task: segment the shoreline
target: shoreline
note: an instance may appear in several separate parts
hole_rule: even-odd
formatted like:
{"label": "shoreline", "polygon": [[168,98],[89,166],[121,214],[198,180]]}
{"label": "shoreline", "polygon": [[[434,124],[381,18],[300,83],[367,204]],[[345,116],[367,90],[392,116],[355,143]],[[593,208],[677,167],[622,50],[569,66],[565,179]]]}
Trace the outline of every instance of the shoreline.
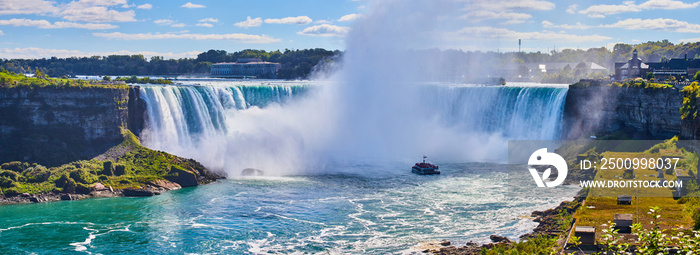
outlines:
{"label": "shoreline", "polygon": [[190,186],[183,186],[175,182],[164,180],[149,181],[143,187],[135,188],[115,189],[110,186],[105,186],[98,182],[90,185],[90,192],[86,194],[75,193],[57,192],[38,193],[34,194],[24,193],[13,196],[7,196],[0,193],[0,206],[23,204],[36,203],[79,200],[95,198],[134,197],[147,197],[159,195],[165,192],[182,189],[188,187],[194,187],[213,183],[220,179],[225,179],[221,174],[212,179],[206,179],[196,185]]}
{"label": "shoreline", "polygon": [[[530,215],[534,222],[538,222],[538,225],[529,232],[517,237],[522,241],[542,235],[550,237],[558,237],[563,230],[556,229],[562,226],[558,224],[559,211],[564,211],[572,217],[568,222],[569,226],[566,232],[571,231],[571,224],[573,224],[573,215],[585,199],[581,194],[582,189],[571,201],[566,200],[561,202],[558,206],[541,211],[533,211]],[[481,244],[471,241],[466,242],[464,245],[456,244],[448,240],[420,242],[413,247],[421,252],[442,255],[480,255],[483,249],[490,249],[499,246],[503,246],[517,243],[517,241],[513,241],[506,237],[493,234],[488,237],[492,242]],[[562,246],[560,237],[557,241],[557,246]]]}

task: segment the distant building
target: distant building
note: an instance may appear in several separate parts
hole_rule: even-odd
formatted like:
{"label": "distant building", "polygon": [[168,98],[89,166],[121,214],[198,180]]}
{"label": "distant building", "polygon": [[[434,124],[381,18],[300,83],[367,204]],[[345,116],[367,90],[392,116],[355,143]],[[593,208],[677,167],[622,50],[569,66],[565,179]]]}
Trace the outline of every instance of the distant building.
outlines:
{"label": "distant building", "polygon": [[637,50],[635,48],[632,58],[627,61],[628,62],[615,63],[615,75],[612,77],[616,80],[630,79],[640,77],[645,78],[650,71],[656,79],[665,79],[671,76],[679,77],[683,76],[687,78],[691,77],[698,71],[700,71],[700,59],[687,59],[687,55],[685,58],[675,58],[667,61],[659,62],[650,62],[644,63],[638,56]]}
{"label": "distant building", "polygon": [[240,58],[235,62],[230,62],[211,64],[211,76],[216,77],[248,78],[276,78],[276,72],[280,69],[281,65],[279,63],[265,62],[258,58]]}
{"label": "distant building", "polygon": [[513,63],[505,65],[499,72],[499,75],[507,80],[521,80],[525,79],[538,78],[546,74],[557,74],[564,70],[568,66],[573,72],[577,72],[577,67],[586,66],[579,71],[586,74],[591,73],[607,73],[608,71],[606,68],[593,62],[546,62],[544,63]]}

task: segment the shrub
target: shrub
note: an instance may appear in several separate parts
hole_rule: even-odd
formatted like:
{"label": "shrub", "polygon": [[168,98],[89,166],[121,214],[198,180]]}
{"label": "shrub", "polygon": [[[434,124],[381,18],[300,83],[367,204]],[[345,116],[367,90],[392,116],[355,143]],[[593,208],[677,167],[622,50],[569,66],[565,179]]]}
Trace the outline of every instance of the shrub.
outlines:
{"label": "shrub", "polygon": [[114,174],[114,165],[112,161],[105,161],[103,164],[103,170],[102,174],[109,176],[113,176]]}
{"label": "shrub", "polygon": [[4,170],[0,170],[0,176],[7,177],[14,181],[17,181],[22,182],[26,181],[26,178],[20,174],[16,172],[12,171]]}
{"label": "shrub", "polygon": [[19,173],[23,172],[26,169],[30,167],[30,164],[25,162],[13,161],[12,162],[4,163],[0,166],[1,169],[13,171]]}
{"label": "shrub", "polygon": [[36,167],[31,168],[27,169],[24,173],[25,178],[26,177],[27,182],[34,183],[39,183],[47,181],[50,177],[51,176],[51,172],[44,167],[42,166],[38,166]]}
{"label": "shrub", "polygon": [[6,176],[0,176],[0,188],[9,188],[14,186],[13,181],[13,180]]}
{"label": "shrub", "polygon": [[58,179],[54,181],[55,186],[58,187],[63,187],[66,183],[68,179],[70,179],[69,175],[67,173],[63,173]]}
{"label": "shrub", "polygon": [[66,181],[64,186],[63,187],[63,191],[67,193],[73,193],[75,192],[77,187],[77,183],[73,179],[69,178]]}
{"label": "shrub", "polygon": [[115,166],[115,168],[114,175],[118,176],[125,175],[126,173],[126,167],[123,165],[119,164]]}
{"label": "shrub", "polygon": [[91,184],[97,181],[98,177],[94,175],[83,169],[78,169],[70,172],[70,178],[74,179],[77,183]]}
{"label": "shrub", "polygon": [[77,183],[75,188],[75,192],[81,194],[89,194],[91,191],[91,189],[89,185],[81,183]]}

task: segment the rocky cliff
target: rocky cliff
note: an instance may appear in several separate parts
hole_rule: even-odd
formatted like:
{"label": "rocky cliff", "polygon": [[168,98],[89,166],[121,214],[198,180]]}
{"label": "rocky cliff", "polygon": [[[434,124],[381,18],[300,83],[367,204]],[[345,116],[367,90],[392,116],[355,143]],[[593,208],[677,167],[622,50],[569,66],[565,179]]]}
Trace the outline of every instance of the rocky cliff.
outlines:
{"label": "rocky cliff", "polygon": [[570,139],[607,134],[619,130],[631,131],[636,134],[637,138],[650,139],[665,139],[681,134],[682,124],[679,110],[682,103],[682,95],[677,88],[660,88],[622,87],[601,85],[584,87],[570,86],[566,100],[564,115],[565,132],[564,137]]}
{"label": "rocky cliff", "polygon": [[0,88],[0,162],[18,161],[33,162],[49,166],[54,166],[80,159],[89,159],[102,153],[123,140],[121,130],[131,126],[137,134],[143,122],[142,115],[129,116],[130,110],[136,112],[140,103],[133,89],[125,88],[36,87],[15,87],[13,88]]}

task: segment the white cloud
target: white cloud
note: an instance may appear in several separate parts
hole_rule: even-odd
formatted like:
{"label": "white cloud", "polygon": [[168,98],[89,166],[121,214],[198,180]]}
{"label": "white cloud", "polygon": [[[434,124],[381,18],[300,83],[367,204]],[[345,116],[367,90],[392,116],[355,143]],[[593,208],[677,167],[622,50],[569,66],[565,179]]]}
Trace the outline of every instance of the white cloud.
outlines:
{"label": "white cloud", "polygon": [[152,9],[152,5],[147,3],[145,4],[139,5],[135,8],[140,9]]}
{"label": "white cloud", "polygon": [[3,31],[0,30],[0,35],[4,35]]}
{"label": "white cloud", "polygon": [[345,15],[338,19],[339,22],[344,22],[353,21],[361,17],[363,15],[354,13],[352,14]]}
{"label": "white cloud", "polygon": [[191,8],[205,8],[206,6],[199,4],[194,4],[190,2],[189,2],[181,6],[181,7],[193,9]]}
{"label": "white cloud", "polygon": [[262,20],[260,17],[253,19],[252,20],[250,16],[248,16],[246,20],[247,21],[243,21],[233,24],[236,26],[246,28],[262,26]]}
{"label": "white cloud", "polygon": [[134,18],[135,14],[133,10],[123,11],[111,10],[110,7],[115,6],[130,7],[125,0],[84,0],[72,1],[66,4],[55,6],[55,2],[43,0],[0,0],[0,15],[5,14],[50,14],[62,17],[63,19],[71,21],[96,22],[123,22],[136,21]]}
{"label": "white cloud", "polygon": [[111,33],[93,33],[94,36],[111,39],[130,40],[141,40],[164,39],[179,39],[202,40],[230,40],[248,43],[266,43],[277,42],[281,40],[265,35],[254,35],[237,33],[227,34],[198,34],[180,33],[182,34],[167,33],[163,34],[143,33],[128,34],[119,32],[115,32]]}
{"label": "white cloud", "polygon": [[690,38],[686,39],[680,39],[679,42],[683,42],[685,43],[692,42],[690,43],[695,42],[700,42],[700,38]]}
{"label": "white cloud", "polygon": [[591,28],[591,26],[582,24],[583,23],[578,22],[574,25],[565,24],[557,25],[551,22],[545,20],[541,22],[544,28],[553,28],[572,29],[587,29]]}
{"label": "white cloud", "polygon": [[196,26],[203,27],[213,27],[213,24],[207,23],[197,23]]}
{"label": "white cloud", "polygon": [[607,25],[602,26],[605,27],[621,28],[631,30],[651,30],[664,31],[686,33],[700,33],[700,25],[672,19],[665,19],[661,18],[655,19],[643,19],[636,18],[632,19],[628,19],[619,21],[613,24]]}
{"label": "white cloud", "polygon": [[203,19],[200,19],[199,22],[203,22],[216,23],[218,22],[218,19],[212,18],[207,18]]}
{"label": "white cloud", "polygon": [[74,57],[104,56],[115,55],[143,55],[147,58],[154,56],[162,56],[167,59],[190,58],[194,58],[202,52],[196,51],[192,51],[179,53],[165,52],[139,51],[134,52],[125,50],[101,52],[83,52],[79,50],[55,49],[38,48],[34,47],[29,47],[27,48],[0,48],[0,54],[9,59],[31,59],[57,57],[61,58]]}
{"label": "white cloud", "polygon": [[592,35],[577,35],[547,31],[539,32],[517,32],[503,28],[487,27],[467,27],[454,32],[448,33],[447,38],[454,40],[473,40],[490,39],[513,40],[521,39],[528,40],[558,41],[563,42],[596,42],[609,40],[613,38],[596,34]]}
{"label": "white cloud", "polygon": [[169,25],[174,23],[175,22],[174,20],[166,19],[157,19],[159,20],[155,20],[154,23],[160,25]]}
{"label": "white cloud", "polygon": [[331,21],[327,20],[316,20],[312,23],[319,24],[327,24],[332,23]]}
{"label": "white cloud", "polygon": [[[555,8],[555,4],[551,2],[547,1],[533,0],[522,0],[518,1],[508,0],[492,0],[488,1],[480,1],[475,4],[478,7],[482,7],[479,9],[492,10],[551,10]],[[474,4],[473,2],[469,4]]]}
{"label": "white cloud", "polygon": [[631,12],[639,12],[642,10],[635,5],[633,1],[627,1],[620,5],[594,5],[587,8],[579,11],[579,13],[588,15],[589,17],[596,18],[602,18],[607,15],[611,15],[620,13]]}
{"label": "white cloud", "polygon": [[307,16],[299,16],[297,17],[287,17],[280,19],[264,19],[265,23],[272,24],[294,24],[305,25],[311,23],[313,20]]}
{"label": "white cloud", "polygon": [[349,27],[344,27],[326,24],[318,25],[306,28],[303,30],[297,33],[301,35],[318,36],[328,37],[333,36],[337,36],[339,37],[347,35],[350,29]]}
{"label": "white cloud", "polygon": [[598,18],[602,18],[608,15],[630,12],[639,12],[643,10],[666,9],[664,10],[685,9],[694,8],[700,5],[700,2],[696,2],[691,4],[673,0],[650,0],[638,5],[633,1],[626,1],[619,5],[594,5],[579,11],[579,13],[588,15],[589,17]]}
{"label": "white cloud", "polygon": [[639,5],[640,8],[645,9],[665,9],[669,10],[678,9],[688,9],[697,7],[700,3],[700,2],[690,3],[685,3],[680,1],[670,0],[650,0]]}
{"label": "white cloud", "polygon": [[61,21],[52,23],[46,20],[17,19],[11,19],[9,20],[0,20],[0,25],[4,25],[15,26],[17,27],[22,26],[35,27],[43,29],[73,28],[90,29],[111,29],[118,28],[118,26],[110,24],[85,23],[63,22]]}
{"label": "white cloud", "polygon": [[187,26],[183,23],[178,23],[171,25],[171,27],[182,28],[180,27],[184,27]]}
{"label": "white cloud", "polygon": [[575,14],[576,10],[578,9],[578,5],[577,4],[573,4],[569,6],[566,10],[566,12],[571,14]]}
{"label": "white cloud", "polygon": [[532,18],[532,15],[526,13],[506,12],[498,12],[483,10],[478,10],[476,11],[472,11],[460,17],[462,19],[466,19],[476,21],[491,20],[495,19],[498,20],[503,19],[507,23],[511,24],[516,23],[522,23],[531,18]]}
{"label": "white cloud", "polygon": [[62,17],[64,19],[72,21],[97,22],[125,22],[136,21],[135,17],[135,12],[132,10],[122,12],[114,10],[110,10],[108,6],[127,4],[126,0],[80,0],[71,2],[63,6],[63,10],[59,13]]}
{"label": "white cloud", "polygon": [[53,13],[59,11],[58,7],[54,6],[54,2],[43,0],[2,0],[0,3],[0,15],[5,14],[38,14]]}

